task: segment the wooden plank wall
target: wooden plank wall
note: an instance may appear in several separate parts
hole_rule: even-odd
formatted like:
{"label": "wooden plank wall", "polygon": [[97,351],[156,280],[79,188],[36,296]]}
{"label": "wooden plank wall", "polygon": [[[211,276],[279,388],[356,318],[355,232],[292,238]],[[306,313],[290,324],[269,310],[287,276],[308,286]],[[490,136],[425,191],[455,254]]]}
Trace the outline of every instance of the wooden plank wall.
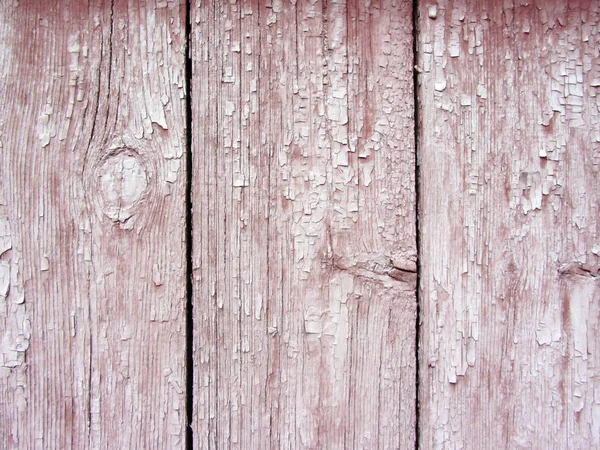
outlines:
{"label": "wooden plank wall", "polygon": [[202,448],[411,448],[415,442],[415,297],[416,265],[412,42],[412,3],[407,1],[317,2],[281,2],[194,3],[191,11],[193,72],[192,91],[194,326],[194,443]]}
{"label": "wooden plank wall", "polygon": [[2,2],[0,34],[0,172],[0,447],[6,449],[129,448],[183,448],[185,417],[185,139],[184,50],[186,43],[184,6],[174,2],[61,2]]}
{"label": "wooden plank wall", "polygon": [[[600,1],[418,1],[415,31],[413,35],[413,1],[400,0],[191,2],[169,1],[21,1],[0,4],[0,449],[111,448],[365,448],[477,449],[484,448],[600,448],[600,401],[598,339],[600,308],[599,260],[600,56]],[[193,330],[186,330],[187,263],[191,256]],[[417,325],[417,202],[419,227],[420,317]],[[417,115],[415,120],[412,40],[416,39]],[[193,441],[185,439],[186,410],[191,410]],[[191,188],[191,224],[186,222],[186,188]],[[419,167],[415,165],[415,128],[417,132]]]}
{"label": "wooden plank wall", "polygon": [[563,448],[584,449],[600,447],[600,374],[598,338],[600,305],[599,264],[599,190],[600,126],[599,117],[600,55],[599,2],[553,0],[528,2],[426,1],[420,5],[418,22],[419,110],[421,265],[420,431],[422,448],[446,449],[473,448]]}

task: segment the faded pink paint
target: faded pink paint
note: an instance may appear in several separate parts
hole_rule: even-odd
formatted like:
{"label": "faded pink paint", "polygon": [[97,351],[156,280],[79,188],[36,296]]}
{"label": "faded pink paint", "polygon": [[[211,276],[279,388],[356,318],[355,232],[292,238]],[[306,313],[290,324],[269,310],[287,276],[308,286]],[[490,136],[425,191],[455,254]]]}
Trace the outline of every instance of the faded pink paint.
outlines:
{"label": "faded pink paint", "polygon": [[185,4],[169,3],[168,9],[152,2],[101,2],[2,2],[0,9],[0,269],[0,445],[2,449],[184,448],[185,398],[185,259],[184,237],[185,215],[185,101],[184,84]]}
{"label": "faded pink paint", "polygon": [[[416,230],[412,2],[384,0],[371,2],[195,2],[190,12],[191,40],[186,42],[185,5],[179,1],[48,4],[29,0],[0,5],[0,383],[0,448],[183,448],[186,406],[185,351],[186,94],[185,47],[190,44],[192,63],[192,186],[194,343],[193,418],[195,448],[414,448],[416,437]],[[421,288],[419,448],[600,448],[597,346],[599,304],[598,156],[600,152],[600,1],[481,2],[419,1],[418,27]]]}
{"label": "faded pink paint", "polygon": [[598,275],[599,231],[598,227],[600,131],[598,100],[600,81],[600,2],[533,1],[527,2],[426,1],[420,8],[418,49],[420,122],[419,141],[421,165],[421,292],[422,318],[420,360],[421,448],[443,449],[516,448],[600,448],[600,372],[598,346],[600,286]]}
{"label": "faded pink paint", "polygon": [[415,295],[416,265],[411,2],[314,2],[275,2],[268,7],[256,2],[192,6],[193,104],[194,304],[195,348],[193,425],[196,445],[215,448],[409,448],[415,443]]}

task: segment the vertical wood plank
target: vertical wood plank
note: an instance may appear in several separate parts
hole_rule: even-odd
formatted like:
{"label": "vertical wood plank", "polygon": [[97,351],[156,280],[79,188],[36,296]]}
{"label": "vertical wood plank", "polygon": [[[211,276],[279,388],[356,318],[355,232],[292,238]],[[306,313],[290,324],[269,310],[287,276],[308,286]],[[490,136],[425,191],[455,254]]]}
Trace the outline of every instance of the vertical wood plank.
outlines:
{"label": "vertical wood plank", "polygon": [[184,448],[185,397],[185,145],[185,95],[184,91],[185,5],[178,2],[31,2],[27,1],[1,3],[0,98],[0,366],[0,447],[9,449],[92,448]]}
{"label": "vertical wood plank", "polygon": [[422,336],[420,354],[421,448],[597,448],[600,444],[598,322],[600,291],[598,274],[599,232],[598,226],[600,133],[599,110],[600,60],[599,1],[480,2],[428,0],[420,5],[418,27],[420,131],[419,138],[421,165]]}
{"label": "vertical wood plank", "polygon": [[415,292],[416,268],[412,54],[412,6],[410,2],[319,2],[263,2],[195,3],[192,9],[193,190],[194,344],[194,429],[196,445],[220,448],[411,448],[415,439]]}

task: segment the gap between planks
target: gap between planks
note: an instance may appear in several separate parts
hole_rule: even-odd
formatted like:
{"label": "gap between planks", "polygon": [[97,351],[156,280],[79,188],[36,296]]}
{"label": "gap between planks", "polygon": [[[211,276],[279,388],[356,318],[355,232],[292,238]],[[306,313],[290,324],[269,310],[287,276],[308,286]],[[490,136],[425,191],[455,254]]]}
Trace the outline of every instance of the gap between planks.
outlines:
{"label": "gap between planks", "polygon": [[193,246],[193,223],[192,216],[193,212],[192,195],[192,179],[193,173],[192,152],[192,64],[190,52],[191,34],[191,0],[185,0],[185,34],[186,38],[185,49],[185,87],[186,91],[185,114],[185,120],[186,124],[185,131],[186,140],[185,144],[186,152],[186,174],[185,205],[186,209],[185,230],[186,270],[185,276],[186,282],[186,303],[185,307],[186,317],[186,332],[185,347],[186,353],[185,357],[186,363],[185,377],[186,391],[186,415],[185,438],[185,449],[193,450],[193,431],[192,427],[193,413],[193,335],[194,330],[193,315],[193,264],[192,260]]}
{"label": "gap between planks", "polygon": [[421,309],[420,305],[421,299],[420,293],[421,281],[421,251],[420,228],[420,174],[419,153],[420,149],[419,142],[419,79],[418,81],[419,71],[417,68],[418,34],[418,14],[419,0],[413,0],[412,4],[413,60],[413,104],[414,148],[415,192],[415,234],[417,255],[416,260],[416,269],[417,273],[415,289],[416,310],[415,331],[415,440],[414,450],[419,450],[420,446],[420,405],[419,401],[420,389],[420,360],[419,356]]}

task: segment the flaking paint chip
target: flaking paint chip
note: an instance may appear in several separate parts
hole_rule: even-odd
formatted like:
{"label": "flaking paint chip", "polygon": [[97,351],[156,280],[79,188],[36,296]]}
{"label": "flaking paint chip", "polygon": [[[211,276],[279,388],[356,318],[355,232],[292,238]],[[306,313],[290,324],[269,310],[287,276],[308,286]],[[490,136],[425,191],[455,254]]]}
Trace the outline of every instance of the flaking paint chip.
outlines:
{"label": "flaking paint chip", "polygon": [[437,17],[437,5],[433,5],[429,7],[428,12],[428,17],[431,19],[436,19]]}

